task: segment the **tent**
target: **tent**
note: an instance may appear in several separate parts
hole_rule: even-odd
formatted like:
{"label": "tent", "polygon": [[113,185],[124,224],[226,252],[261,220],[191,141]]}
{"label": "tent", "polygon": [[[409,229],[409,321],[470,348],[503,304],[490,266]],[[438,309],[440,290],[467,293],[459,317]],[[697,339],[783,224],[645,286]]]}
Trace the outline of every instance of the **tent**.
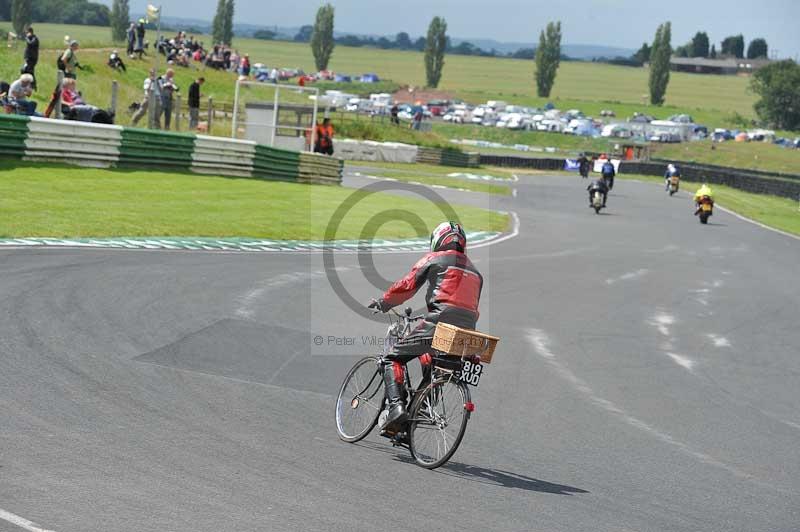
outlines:
{"label": "tent", "polygon": [[376,74],[372,73],[366,73],[368,74],[363,74],[360,79],[361,82],[366,83],[376,83],[380,81],[379,77]]}

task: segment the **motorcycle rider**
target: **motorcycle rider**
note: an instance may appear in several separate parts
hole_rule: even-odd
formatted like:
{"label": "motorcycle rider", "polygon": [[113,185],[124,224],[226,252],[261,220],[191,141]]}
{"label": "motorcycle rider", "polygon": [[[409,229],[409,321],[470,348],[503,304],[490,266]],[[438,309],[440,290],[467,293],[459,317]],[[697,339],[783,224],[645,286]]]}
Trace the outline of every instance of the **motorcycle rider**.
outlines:
{"label": "motorcycle rider", "polygon": [[603,195],[603,202],[602,206],[605,207],[609,188],[605,179],[603,178],[598,178],[593,180],[587,188],[589,192],[589,206],[593,208],[593,196],[595,191],[600,191]]}
{"label": "motorcycle rider", "polygon": [[577,161],[579,168],[579,173],[583,178],[587,178],[590,170],[590,160],[587,158],[585,153],[582,153],[580,157]]}
{"label": "motorcycle rider", "polygon": [[608,190],[613,189],[614,180],[615,174],[616,176],[616,171],[613,164],[610,160],[606,160],[602,167],[601,172],[603,178],[606,182]]}
{"label": "motorcycle rider", "polygon": [[670,163],[667,168],[665,175],[665,190],[669,192],[671,177],[676,176],[679,178],[681,178],[680,171],[674,164]]}
{"label": "motorcycle rider", "polygon": [[409,273],[390,286],[380,299],[371,303],[369,307],[384,312],[407,301],[427,282],[426,304],[428,312],[415,329],[395,344],[391,352],[386,357],[387,366],[384,371],[384,379],[389,405],[389,414],[381,430],[403,422],[407,416],[405,405],[405,367],[408,362],[430,351],[436,325],[439,321],[467,329],[474,329],[479,316],[478,307],[484,279],[465,253],[467,240],[465,232],[459,223],[449,221],[439,224],[433,231],[430,238],[430,251],[415,264]]}
{"label": "motorcycle rider", "polygon": [[713,207],[714,202],[713,197],[713,193],[711,189],[708,185],[704,183],[696,192],[694,196],[694,201],[696,207],[695,214],[699,213],[701,209],[701,204],[705,201],[709,201]]}

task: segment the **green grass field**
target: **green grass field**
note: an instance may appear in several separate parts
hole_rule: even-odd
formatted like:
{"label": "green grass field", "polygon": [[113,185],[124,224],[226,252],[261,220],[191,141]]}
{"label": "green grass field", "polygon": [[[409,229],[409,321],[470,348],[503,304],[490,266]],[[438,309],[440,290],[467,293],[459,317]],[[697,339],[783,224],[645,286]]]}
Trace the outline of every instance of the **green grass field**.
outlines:
{"label": "green grass field", "polygon": [[[0,163],[0,237],[54,237],[187,236],[322,240],[328,223],[337,209],[354,191],[336,187],[158,172],[90,169],[68,166]],[[336,239],[358,239],[362,229],[372,217],[387,209],[402,209],[417,214],[425,223],[429,232],[440,221],[441,213],[425,201],[384,194],[374,194],[364,199],[342,219]],[[505,231],[508,225],[508,216],[491,211],[453,205],[461,220],[470,230]],[[404,222],[390,222],[380,227],[376,238],[401,238],[422,236]]]}
{"label": "green grass field", "polygon": [[800,150],[790,149],[785,149],[773,144],[756,142],[746,143],[727,142],[723,143],[713,143],[709,141],[660,145],[653,153],[654,157],[702,163],[739,168],[746,168],[796,174],[800,174]]}

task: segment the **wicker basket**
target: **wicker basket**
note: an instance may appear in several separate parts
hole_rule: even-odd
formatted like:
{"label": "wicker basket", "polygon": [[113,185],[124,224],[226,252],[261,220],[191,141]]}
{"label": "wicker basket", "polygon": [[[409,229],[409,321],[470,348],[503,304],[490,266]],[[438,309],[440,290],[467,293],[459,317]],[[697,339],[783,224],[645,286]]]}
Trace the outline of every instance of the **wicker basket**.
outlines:
{"label": "wicker basket", "polygon": [[453,356],[480,356],[482,363],[490,363],[499,338],[481,333],[477,331],[461,328],[450,324],[438,322],[436,328],[432,343],[432,347],[437,350]]}

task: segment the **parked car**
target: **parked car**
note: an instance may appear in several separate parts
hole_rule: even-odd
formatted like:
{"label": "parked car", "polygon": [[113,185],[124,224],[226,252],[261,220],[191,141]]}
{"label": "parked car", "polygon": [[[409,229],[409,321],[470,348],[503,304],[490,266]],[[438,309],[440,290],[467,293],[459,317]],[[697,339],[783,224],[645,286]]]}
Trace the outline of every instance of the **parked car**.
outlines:
{"label": "parked car", "polygon": [[431,100],[427,102],[427,106],[433,116],[442,116],[446,113],[449,106],[449,102],[445,100]]}
{"label": "parked car", "polygon": [[680,136],[674,133],[664,132],[656,133],[650,136],[648,140],[652,142],[667,143],[677,143],[681,142]]}

